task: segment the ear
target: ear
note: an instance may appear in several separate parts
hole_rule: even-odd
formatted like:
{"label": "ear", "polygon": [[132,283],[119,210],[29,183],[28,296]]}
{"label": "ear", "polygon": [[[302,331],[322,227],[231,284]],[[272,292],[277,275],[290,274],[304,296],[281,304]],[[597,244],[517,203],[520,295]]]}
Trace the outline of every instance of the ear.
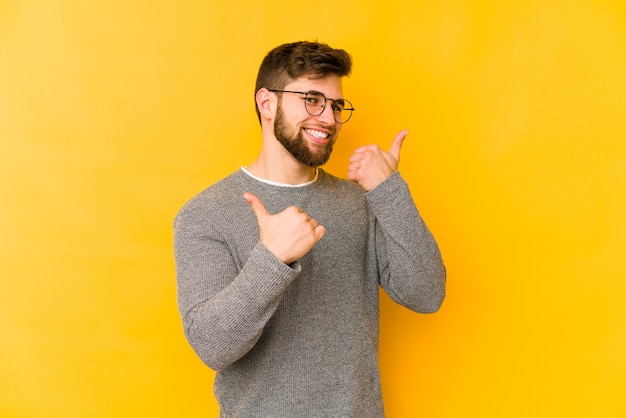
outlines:
{"label": "ear", "polygon": [[262,88],[257,91],[256,96],[256,104],[259,111],[262,119],[267,119],[272,120],[275,114],[276,100],[276,96],[272,94],[267,88]]}

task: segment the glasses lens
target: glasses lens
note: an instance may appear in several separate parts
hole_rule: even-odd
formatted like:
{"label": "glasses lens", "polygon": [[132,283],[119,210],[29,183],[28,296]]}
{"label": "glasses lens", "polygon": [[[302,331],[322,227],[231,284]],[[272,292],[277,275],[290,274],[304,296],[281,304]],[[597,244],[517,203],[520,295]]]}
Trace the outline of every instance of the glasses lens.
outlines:
{"label": "glasses lens", "polygon": [[[327,102],[326,97],[320,92],[313,91],[307,93],[305,97],[305,106],[308,113],[313,116],[318,116],[323,113]],[[337,123],[344,123],[348,121],[352,115],[353,107],[351,102],[345,99],[339,99],[335,100],[331,100],[334,118]]]}
{"label": "glasses lens", "polygon": [[305,106],[308,113],[313,116],[318,116],[324,111],[326,100],[325,96],[319,92],[307,92],[305,99]]}
{"label": "glasses lens", "polygon": [[351,102],[345,99],[339,99],[334,102],[333,107],[334,115],[336,122],[340,123],[344,123],[348,121],[352,115],[353,109]]}

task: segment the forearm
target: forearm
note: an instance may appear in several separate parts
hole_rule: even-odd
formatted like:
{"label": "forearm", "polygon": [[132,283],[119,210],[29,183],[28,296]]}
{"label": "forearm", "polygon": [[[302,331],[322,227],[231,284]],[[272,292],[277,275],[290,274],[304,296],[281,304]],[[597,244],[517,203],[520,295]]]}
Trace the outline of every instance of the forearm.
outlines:
{"label": "forearm", "polygon": [[438,310],[445,296],[446,273],[438,245],[420,215],[411,197],[408,187],[397,171],[385,182],[368,194],[368,201],[376,217],[376,245],[379,262],[379,276],[380,284],[395,301],[417,312],[430,313]]}
{"label": "forearm", "polygon": [[[203,300],[198,300],[191,286],[179,286],[179,299],[185,334],[190,344],[204,363],[216,370],[222,369],[243,356],[255,345],[265,326],[277,308],[283,293],[299,272],[299,265],[291,267],[285,265],[273,256],[263,245],[259,244],[253,250],[240,272],[230,271],[213,263],[199,267],[203,272],[191,272],[189,276],[194,276],[208,287],[220,282],[227,283],[216,293],[207,295]],[[231,280],[223,276],[234,275]]]}

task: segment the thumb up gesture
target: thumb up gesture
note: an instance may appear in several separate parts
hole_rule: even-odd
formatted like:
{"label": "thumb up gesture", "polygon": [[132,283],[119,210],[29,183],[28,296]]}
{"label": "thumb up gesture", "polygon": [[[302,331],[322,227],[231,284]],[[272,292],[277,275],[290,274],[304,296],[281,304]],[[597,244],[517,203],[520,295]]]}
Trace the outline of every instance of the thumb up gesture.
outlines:
{"label": "thumb up gesture", "polygon": [[242,195],[249,204],[256,216],[260,233],[260,239],[269,251],[284,263],[289,264],[301,258],[310,251],[325,233],[325,228],[296,206],[291,206],[279,213],[273,215],[268,212],[259,198],[253,194],[247,192]]}
{"label": "thumb up gesture", "polygon": [[350,163],[348,167],[348,179],[357,182],[367,191],[372,190],[398,169],[401,147],[405,138],[408,134],[408,130],[403,130],[396,135],[389,150],[385,151],[374,145],[369,145],[358,148],[350,158]]}

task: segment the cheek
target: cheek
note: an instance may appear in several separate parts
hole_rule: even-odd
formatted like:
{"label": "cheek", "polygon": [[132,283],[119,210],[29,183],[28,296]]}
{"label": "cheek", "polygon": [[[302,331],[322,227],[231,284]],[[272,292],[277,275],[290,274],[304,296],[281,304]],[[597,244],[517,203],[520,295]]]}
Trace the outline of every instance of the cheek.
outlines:
{"label": "cheek", "polygon": [[286,123],[286,124],[296,128],[311,117],[305,111],[301,112],[297,109],[289,109],[284,111],[283,115],[283,119]]}

